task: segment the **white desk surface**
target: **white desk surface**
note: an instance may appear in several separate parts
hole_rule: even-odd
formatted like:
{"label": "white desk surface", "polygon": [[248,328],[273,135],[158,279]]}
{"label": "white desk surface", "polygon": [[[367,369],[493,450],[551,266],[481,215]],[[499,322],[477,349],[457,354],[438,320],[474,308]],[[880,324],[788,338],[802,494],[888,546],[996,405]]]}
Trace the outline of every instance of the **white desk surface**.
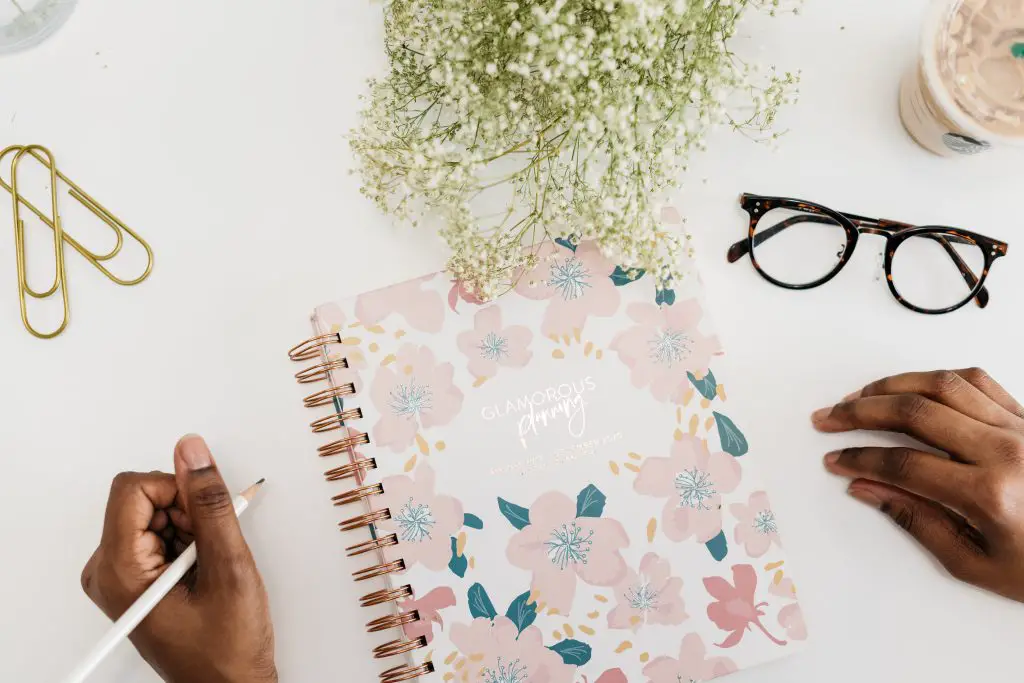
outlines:
{"label": "white desk surface", "polygon": [[[75,255],[68,258],[74,321],[62,337],[45,343],[29,337],[18,323],[11,230],[0,229],[0,396],[0,544],[0,681],[56,681],[108,625],[79,588],[79,572],[98,540],[109,481],[120,470],[168,469],[177,436],[196,431],[207,436],[230,483],[238,487],[267,476],[267,493],[242,524],[271,591],[283,682],[375,681],[377,669],[367,653],[379,640],[364,633],[350,571],[313,448],[323,442],[311,434],[285,350],[308,333],[307,315],[314,304],[440,268],[444,247],[431,234],[395,228],[359,195],[344,134],[355,124],[365,79],[383,66],[381,7],[367,1],[82,2],[68,24],[53,38],[30,52],[0,59],[0,142],[49,144],[63,169],[152,241],[157,255],[156,271],[140,288],[115,288]],[[698,241],[699,259],[723,336],[748,397],[764,408],[745,429],[758,447],[792,556],[813,643],[807,654],[737,675],[731,681],[785,683],[926,680],[937,683],[1018,681],[1024,608],[955,583],[891,524],[843,495],[844,483],[824,474],[819,459],[831,447],[872,438],[820,436],[810,429],[808,414],[876,377],[903,370],[982,365],[1022,396],[1020,296],[1024,283],[1024,224],[1019,207],[1022,155],[996,152],[974,159],[944,160],[920,150],[904,135],[895,109],[898,81],[912,60],[924,0],[812,0],[800,16],[769,21],[745,41],[762,62],[803,69],[802,102],[782,117],[790,131],[778,153],[723,132],[695,159],[679,202]],[[962,226],[1008,240],[1015,249],[992,270],[990,307],[930,318],[901,308],[875,276],[876,246],[868,238],[839,278],[814,292],[786,292],[762,281],[746,261],[729,266],[723,254],[747,227],[736,200],[741,190],[794,196],[865,214]],[[157,680],[126,645],[93,678],[99,683]]]}

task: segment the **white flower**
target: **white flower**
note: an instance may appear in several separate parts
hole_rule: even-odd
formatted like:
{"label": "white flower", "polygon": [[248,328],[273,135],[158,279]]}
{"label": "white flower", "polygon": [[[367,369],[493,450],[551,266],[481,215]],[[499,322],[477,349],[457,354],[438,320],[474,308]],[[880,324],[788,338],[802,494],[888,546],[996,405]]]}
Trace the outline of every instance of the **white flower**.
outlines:
{"label": "white flower", "polygon": [[[743,13],[752,8],[775,11],[777,0],[550,0],[529,2],[502,0],[404,0],[384,3],[389,74],[372,82],[360,123],[349,139],[359,161],[363,195],[399,219],[436,226],[452,251],[447,270],[475,295],[487,300],[508,290],[522,273],[534,268],[536,243],[558,237],[589,236],[623,269],[645,270],[666,283],[679,276],[677,258],[684,249],[682,236],[659,226],[659,197],[679,186],[689,153],[705,149],[705,135],[715,123],[758,132],[770,127],[780,106],[794,99],[798,75],[744,65],[727,46]],[[509,209],[486,215],[476,207],[494,206],[493,195]]]}

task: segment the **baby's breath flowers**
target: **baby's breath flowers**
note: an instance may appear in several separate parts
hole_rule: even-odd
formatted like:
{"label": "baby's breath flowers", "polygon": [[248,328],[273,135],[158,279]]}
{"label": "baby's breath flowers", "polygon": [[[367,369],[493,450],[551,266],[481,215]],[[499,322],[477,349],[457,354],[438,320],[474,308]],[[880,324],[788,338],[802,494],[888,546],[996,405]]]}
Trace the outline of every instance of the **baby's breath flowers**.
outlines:
{"label": "baby's breath flowers", "polygon": [[728,49],[740,17],[750,8],[776,13],[780,0],[385,0],[386,46],[391,70],[384,79],[371,81],[369,99],[350,141],[360,163],[364,193],[385,211],[410,222],[436,221],[453,254],[446,267],[467,293],[488,300],[511,288],[521,273],[535,265],[537,248],[547,240],[595,238],[604,253],[628,272],[653,274],[663,288],[680,276],[677,259],[685,241],[659,221],[659,203],[665,192],[678,186],[690,151],[705,149],[705,133],[718,124],[762,134],[769,130],[779,107],[795,97],[796,74],[762,70],[741,60]]}

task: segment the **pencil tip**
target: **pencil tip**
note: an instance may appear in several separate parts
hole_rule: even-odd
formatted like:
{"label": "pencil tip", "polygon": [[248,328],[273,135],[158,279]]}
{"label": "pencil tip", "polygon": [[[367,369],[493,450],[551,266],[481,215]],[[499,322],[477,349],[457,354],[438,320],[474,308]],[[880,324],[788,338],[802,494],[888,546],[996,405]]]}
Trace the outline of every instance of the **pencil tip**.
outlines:
{"label": "pencil tip", "polygon": [[264,478],[260,478],[256,483],[256,485],[261,485],[265,483],[266,479]]}
{"label": "pencil tip", "polygon": [[256,482],[246,489],[240,494],[247,500],[251,502],[257,493],[261,488],[265,481],[265,478],[261,478],[260,480]]}

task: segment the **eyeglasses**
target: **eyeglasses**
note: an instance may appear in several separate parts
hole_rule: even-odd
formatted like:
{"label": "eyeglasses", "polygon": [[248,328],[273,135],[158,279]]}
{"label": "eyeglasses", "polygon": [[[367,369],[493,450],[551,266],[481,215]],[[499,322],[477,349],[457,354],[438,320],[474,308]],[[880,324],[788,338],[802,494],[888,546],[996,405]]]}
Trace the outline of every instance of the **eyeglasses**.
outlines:
{"label": "eyeglasses", "polygon": [[886,243],[882,263],[888,286],[894,297],[907,308],[924,314],[939,314],[954,311],[973,299],[984,309],[990,297],[984,285],[993,261],[1007,253],[1008,244],[976,233],[944,226],[917,226],[885,219],[875,219],[834,211],[821,205],[794,199],[743,194],[740,199],[742,208],[750,215],[749,237],[732,245],[728,252],[728,262],[735,262],[749,253],[754,267],[766,280],[780,287],[797,290],[817,287],[831,280],[849,261],[862,233],[885,237]]}

